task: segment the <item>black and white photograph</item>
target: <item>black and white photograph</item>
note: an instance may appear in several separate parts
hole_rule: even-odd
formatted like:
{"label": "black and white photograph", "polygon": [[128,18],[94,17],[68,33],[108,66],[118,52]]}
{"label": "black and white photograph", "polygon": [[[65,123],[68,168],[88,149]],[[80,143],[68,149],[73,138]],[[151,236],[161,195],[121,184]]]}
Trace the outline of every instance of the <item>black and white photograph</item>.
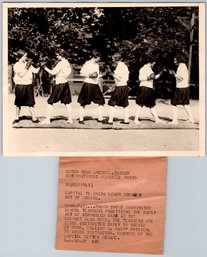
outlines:
{"label": "black and white photograph", "polygon": [[205,3],[43,3],[3,3],[3,156],[203,156],[205,147],[205,9]]}

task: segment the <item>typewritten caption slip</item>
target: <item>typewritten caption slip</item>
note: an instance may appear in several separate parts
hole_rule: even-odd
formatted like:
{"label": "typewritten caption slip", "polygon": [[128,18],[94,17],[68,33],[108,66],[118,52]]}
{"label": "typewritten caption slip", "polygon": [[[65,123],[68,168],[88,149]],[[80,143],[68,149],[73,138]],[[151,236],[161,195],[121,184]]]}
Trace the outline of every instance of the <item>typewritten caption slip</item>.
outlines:
{"label": "typewritten caption slip", "polygon": [[109,252],[136,253],[159,254],[163,254],[164,234],[165,208],[166,180],[166,158],[160,157],[65,157],[61,157],[60,162],[59,187],[58,208],[58,216],[56,240],[56,248],[66,250]]}

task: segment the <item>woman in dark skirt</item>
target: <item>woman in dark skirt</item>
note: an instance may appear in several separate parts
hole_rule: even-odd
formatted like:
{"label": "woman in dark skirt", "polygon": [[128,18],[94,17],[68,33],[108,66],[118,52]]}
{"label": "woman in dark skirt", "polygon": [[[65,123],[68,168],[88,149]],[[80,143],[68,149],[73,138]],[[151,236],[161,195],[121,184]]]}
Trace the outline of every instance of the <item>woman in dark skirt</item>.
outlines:
{"label": "woman in dark skirt", "polygon": [[135,116],[135,123],[138,124],[140,123],[139,120],[140,113],[143,106],[144,106],[151,109],[150,110],[154,118],[156,123],[163,123],[163,121],[159,118],[155,109],[156,102],[155,101],[155,94],[153,86],[153,80],[159,77],[161,75],[159,74],[155,75],[153,71],[152,72],[152,68],[154,64],[155,63],[151,62],[147,64],[146,64],[140,69],[139,73],[139,77],[140,83],[138,91],[136,100],[137,108]]}
{"label": "woman in dark skirt", "polygon": [[103,105],[104,104],[104,100],[103,95],[98,84],[88,83],[84,82],[83,86],[82,87],[81,91],[78,98],[78,102],[79,102],[81,106],[90,105],[92,101],[93,102],[99,105]]}
{"label": "woman in dark skirt", "polygon": [[176,79],[176,88],[173,96],[171,101],[173,114],[173,119],[171,123],[173,124],[177,124],[178,122],[178,120],[177,115],[178,117],[177,109],[177,105],[183,105],[184,109],[185,109],[188,116],[188,121],[192,123],[194,123],[194,120],[189,103],[190,103],[189,100],[190,96],[189,85],[188,78],[189,80],[188,70],[186,64],[181,61],[183,61],[181,56],[178,56],[178,57],[174,59],[174,63],[179,66],[178,67],[176,73],[172,71],[171,72],[172,75],[173,73]]}
{"label": "woman in dark skirt", "polygon": [[14,78],[13,78],[15,85],[15,96],[16,114],[16,118],[13,122],[13,124],[19,122],[19,118],[22,105],[23,106],[28,106],[32,117],[32,121],[35,123],[39,122],[38,121],[36,117],[34,109],[35,101],[34,95],[33,74],[39,73],[39,68],[35,68],[32,64],[32,60],[28,57],[27,53],[23,51],[19,51],[18,54],[19,61],[14,64]]}
{"label": "woman in dark skirt", "polygon": [[100,71],[99,70],[99,66],[98,62],[100,58],[98,53],[95,49],[92,54],[92,59],[86,62],[83,66],[80,72],[80,73],[85,79],[81,90],[78,98],[78,102],[80,105],[79,123],[84,125],[84,115],[85,105],[90,105],[92,101],[93,102],[98,105],[98,122],[102,122],[103,120],[103,107],[105,103],[105,101],[102,93],[98,83],[99,81],[99,75]]}
{"label": "woman in dark skirt", "polygon": [[48,124],[50,123],[50,119],[52,112],[53,108],[53,104],[59,102],[59,101],[65,105],[67,110],[68,116],[68,120],[66,121],[70,124],[72,124],[73,123],[72,118],[72,113],[71,104],[72,100],[68,80],[68,78],[71,72],[71,68],[69,63],[67,59],[66,59],[68,55],[67,54],[65,50],[61,49],[56,53],[56,57],[59,61],[52,71],[49,68],[45,67],[44,68],[49,74],[54,75],[55,75],[55,84],[53,85],[51,94],[47,102],[48,102],[47,115],[46,119],[41,122],[44,124]]}
{"label": "woman in dark skirt", "polygon": [[153,88],[149,88],[144,86],[140,86],[138,90],[136,101],[136,104],[142,107],[144,106],[148,108],[152,108],[156,105],[155,98],[155,93]]}
{"label": "woman in dark skirt", "polygon": [[129,112],[128,107],[129,103],[128,98],[128,88],[127,83],[129,76],[129,71],[126,65],[121,61],[122,59],[121,54],[117,53],[113,55],[112,59],[116,66],[116,68],[113,74],[115,82],[115,89],[112,93],[111,97],[108,103],[110,109],[109,110],[109,118],[108,122],[109,124],[113,124],[114,112],[114,107],[116,106],[123,107],[124,109],[124,124],[129,124]]}

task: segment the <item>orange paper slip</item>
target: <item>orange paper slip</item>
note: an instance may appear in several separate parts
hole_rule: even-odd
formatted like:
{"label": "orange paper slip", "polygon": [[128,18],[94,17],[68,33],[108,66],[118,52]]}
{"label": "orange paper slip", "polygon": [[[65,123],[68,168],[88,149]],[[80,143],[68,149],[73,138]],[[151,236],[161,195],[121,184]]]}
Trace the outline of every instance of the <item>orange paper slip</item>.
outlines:
{"label": "orange paper slip", "polygon": [[132,253],[162,254],[164,241],[165,202],[166,186],[166,158],[160,157],[61,157],[60,162],[59,187],[58,212],[58,216],[56,240],[56,248],[66,250],[109,252]]}

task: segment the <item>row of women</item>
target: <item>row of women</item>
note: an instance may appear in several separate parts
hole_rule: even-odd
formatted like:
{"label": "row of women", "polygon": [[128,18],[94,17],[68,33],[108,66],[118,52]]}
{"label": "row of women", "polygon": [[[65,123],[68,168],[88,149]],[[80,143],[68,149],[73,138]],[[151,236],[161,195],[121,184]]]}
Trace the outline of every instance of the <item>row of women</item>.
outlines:
{"label": "row of women", "polygon": [[[129,71],[127,66],[122,60],[121,54],[117,53],[112,56],[112,60],[116,67],[113,73],[115,84],[115,88],[108,102],[109,108],[109,120],[103,120],[103,109],[105,102],[103,95],[98,83],[100,77],[99,64],[100,57],[97,51],[93,51],[93,55],[91,59],[84,64],[80,72],[81,76],[85,77],[78,99],[78,103],[80,104],[79,115],[79,123],[84,125],[84,115],[85,107],[93,102],[98,105],[98,122],[109,124],[113,124],[115,106],[123,107],[124,113],[123,124],[129,124],[129,107],[127,82],[129,78]],[[20,52],[19,61],[14,66],[15,99],[16,111],[16,118],[13,123],[18,123],[22,106],[28,106],[32,116],[32,120],[35,124],[39,122],[35,115],[34,107],[35,103],[33,81],[33,73],[38,73],[41,67],[35,68],[28,57],[26,52]],[[51,116],[53,108],[53,104],[59,102],[63,103],[66,107],[68,115],[68,123],[73,124],[71,103],[72,101],[68,79],[71,72],[71,67],[67,59],[67,53],[62,48],[55,54],[58,61],[57,65],[52,69],[50,69],[44,65],[43,67],[47,72],[55,77],[55,83],[52,88],[52,91],[47,101],[48,103],[46,118],[40,123],[49,124],[51,120]],[[155,75],[152,69],[155,62],[149,62],[142,67],[139,72],[139,79],[140,83],[136,100],[137,108],[134,121],[136,124],[140,124],[140,112],[143,106],[149,108],[153,116],[156,123],[164,123],[158,116],[155,107],[156,106],[155,95],[153,87],[153,80],[157,79],[160,75],[160,74]],[[189,95],[188,72],[186,65],[177,58],[174,60],[178,67],[176,72],[172,71],[172,72],[176,79],[176,89],[171,101],[173,117],[172,122],[174,124],[178,123],[177,114],[177,105],[183,105],[187,113],[189,122],[195,123],[194,121],[189,104]]]}

